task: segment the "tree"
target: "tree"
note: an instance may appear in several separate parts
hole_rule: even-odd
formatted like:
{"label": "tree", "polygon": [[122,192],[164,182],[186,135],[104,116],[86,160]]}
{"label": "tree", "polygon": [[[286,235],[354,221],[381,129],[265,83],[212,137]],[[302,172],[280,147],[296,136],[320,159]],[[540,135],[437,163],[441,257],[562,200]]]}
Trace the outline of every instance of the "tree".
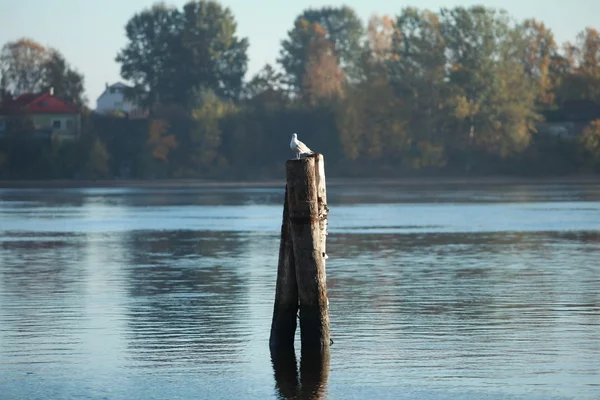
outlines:
{"label": "tree", "polygon": [[526,19],[518,28],[516,32],[523,40],[522,60],[525,72],[535,83],[537,94],[536,102],[543,107],[549,107],[553,105],[555,99],[555,95],[554,91],[558,80],[557,75],[553,75],[553,61],[556,66],[558,54],[558,50],[552,31],[545,26],[545,24],[534,19]]}
{"label": "tree", "polygon": [[400,156],[410,144],[410,139],[407,134],[407,115],[401,99],[396,96],[393,90],[384,82],[365,82],[354,88],[340,104],[336,110],[336,125],[340,136],[340,140],[345,157],[350,160],[355,160],[359,157],[363,157],[368,160],[389,161],[395,164],[408,161]]}
{"label": "tree", "polygon": [[246,85],[244,88],[242,97],[252,104],[257,105],[261,104],[266,105],[280,106],[286,103],[287,97],[283,83],[283,77],[282,73],[276,71],[270,64],[266,64]]}
{"label": "tree", "polygon": [[170,124],[166,121],[162,119],[158,119],[150,121],[147,144],[151,151],[152,156],[156,159],[168,164],[168,157],[170,150],[175,149],[178,145],[175,137],[173,134],[169,134]]}
{"label": "tree", "polygon": [[369,19],[367,30],[367,37],[362,51],[360,69],[362,74],[361,81],[364,82],[384,81],[389,82],[388,69],[388,63],[394,55],[392,51],[394,37],[397,33],[395,22],[393,18],[387,15],[382,16],[374,15]]}
{"label": "tree", "polygon": [[17,41],[5,44],[0,55],[0,69],[2,73],[2,87],[16,95],[27,93],[38,93],[53,88],[55,96],[76,107],[82,107],[86,101],[84,94],[84,77],[69,66],[63,55],[56,49],[48,49],[32,40],[23,38]]}
{"label": "tree", "polygon": [[25,37],[14,42],[9,42],[4,45],[0,53],[0,72],[3,79],[4,89],[8,90],[17,96],[24,93],[36,93],[41,91],[44,85],[45,67],[51,57],[51,53],[43,46],[32,40]]}
{"label": "tree", "polygon": [[578,71],[586,75],[596,77],[600,75],[600,33],[595,29],[589,27],[578,34],[574,55],[576,60],[575,61]]}
{"label": "tree", "polygon": [[575,44],[567,43],[564,45],[564,49],[567,67],[569,71],[562,80],[559,91],[559,96],[562,101],[569,100],[590,100],[595,101],[600,104],[600,33],[596,30],[592,28],[587,28],[579,33]]}
{"label": "tree", "polygon": [[55,96],[78,108],[83,107],[87,101],[84,95],[84,79],[82,75],[69,67],[64,57],[57,50],[51,50],[51,54],[44,66],[44,73],[42,90],[46,91],[53,87]]}
{"label": "tree", "polygon": [[581,135],[578,139],[578,141],[584,152],[584,157],[589,160],[588,162],[591,167],[600,170],[600,120],[595,120],[585,127]]}
{"label": "tree", "polygon": [[242,89],[242,81],[247,69],[247,56],[248,42],[246,38],[239,39],[236,35],[237,25],[230,9],[223,7],[215,1],[201,1],[189,1],[184,7],[183,14],[184,19],[183,36],[183,48],[190,63],[187,71],[190,75],[190,80],[194,88],[210,88],[217,96],[230,99],[238,99]]}
{"label": "tree", "polygon": [[85,172],[91,177],[95,178],[100,177],[100,178],[107,177],[109,172],[108,169],[108,162],[109,156],[105,146],[98,138],[95,138],[89,151],[89,154],[87,162],[85,166]]}
{"label": "tree", "polygon": [[201,106],[192,111],[192,117],[195,123],[191,132],[191,147],[190,151],[191,161],[191,165],[195,174],[205,174],[210,172],[214,167],[225,167],[227,163],[226,159],[220,151],[223,132],[220,125],[223,118],[234,111],[235,107],[230,101],[226,102],[221,101],[211,90],[205,90],[200,93],[201,101]]}
{"label": "tree", "polygon": [[121,75],[134,83],[138,93],[147,92],[144,102],[146,106],[154,106],[159,103],[168,104],[178,104],[191,109],[195,91],[201,88],[209,88],[221,97],[237,99],[241,91],[243,77],[246,71],[248,39],[238,39],[236,35],[236,24],[230,10],[211,0],[189,1],[181,11],[163,4],[158,4],[133,16],[126,25],[127,44],[116,57],[116,61],[121,63]]}
{"label": "tree", "polygon": [[[448,107],[447,101],[449,97],[446,70],[447,66],[446,51],[446,40],[438,15],[426,10],[422,11],[412,8],[405,8],[395,22],[396,32],[392,39],[390,54],[387,61],[389,79],[396,93],[410,110],[407,128],[412,139],[410,156],[413,165],[425,166],[429,163],[416,162],[420,158],[430,158],[433,164],[443,163],[437,149],[445,143]],[[436,155],[427,156],[423,151],[434,151]]]}
{"label": "tree", "polygon": [[125,29],[129,42],[118,54],[115,60],[121,64],[121,76],[133,82],[137,92],[147,93],[142,100],[144,106],[150,107],[161,101],[175,101],[176,95],[171,85],[176,80],[178,71],[174,69],[175,59],[174,48],[178,45],[178,41],[181,34],[180,14],[177,9],[161,4],[155,4],[152,8],[144,10],[134,15],[127,23]]}
{"label": "tree", "polygon": [[396,32],[396,25],[394,19],[388,15],[381,16],[373,15],[369,20],[367,30],[367,44],[369,53],[374,60],[378,62],[383,62],[390,59],[394,36]]}
{"label": "tree", "polygon": [[521,57],[522,39],[505,12],[500,12],[478,6],[469,8],[459,7],[450,10],[446,9],[442,10],[442,27],[448,60],[448,69],[447,80],[450,93],[449,104],[454,110],[455,124],[452,131],[463,132],[452,142],[496,156],[504,158],[513,153],[521,151],[528,145],[535,124],[540,118],[535,111],[535,99],[538,93],[532,80],[527,77]]}
{"label": "tree", "polygon": [[327,33],[319,23],[311,23],[304,19],[296,20],[296,26],[290,34],[290,42],[283,42],[282,58],[279,60],[286,71],[287,82],[291,89],[299,94],[308,102],[313,103],[321,98],[331,97],[342,93],[345,77],[339,66],[339,62],[334,50],[334,44],[326,37]]}
{"label": "tree", "polygon": [[293,89],[299,91],[302,85],[302,79],[306,71],[311,51],[308,47],[315,46],[310,44],[316,37],[328,40],[331,44],[330,50],[332,58],[335,56],[345,75],[355,80],[359,79],[361,75],[360,71],[362,48],[361,42],[364,35],[364,27],[354,11],[347,6],[336,8],[327,7],[319,9],[308,9],[296,18],[293,29],[288,32],[288,37],[282,41],[282,47],[278,61],[286,72],[288,83]]}
{"label": "tree", "polygon": [[334,51],[332,42],[327,39],[324,31],[320,29],[320,25],[313,24],[312,28],[314,32],[307,45],[307,57],[304,74],[302,78],[302,97],[310,104],[315,104],[321,99],[341,97],[343,94],[343,87],[345,80],[345,76],[338,63],[338,59]]}
{"label": "tree", "polygon": [[324,30],[326,39],[333,43],[333,53],[338,59],[341,67],[346,75],[352,79],[356,79],[360,78],[360,59],[362,51],[362,42],[365,32],[364,26],[354,10],[346,6],[336,8],[332,7],[324,7],[320,9],[306,9],[297,19],[303,19],[311,23],[318,23]]}

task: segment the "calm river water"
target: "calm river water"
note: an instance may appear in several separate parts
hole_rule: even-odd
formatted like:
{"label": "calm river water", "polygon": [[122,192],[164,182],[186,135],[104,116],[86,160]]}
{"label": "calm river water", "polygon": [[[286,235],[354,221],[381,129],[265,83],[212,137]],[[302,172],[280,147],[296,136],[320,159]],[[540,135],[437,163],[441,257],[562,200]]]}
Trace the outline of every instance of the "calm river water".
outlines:
{"label": "calm river water", "polygon": [[289,398],[374,399],[600,399],[600,185],[584,185],[406,186],[329,186],[328,194],[330,209],[327,272],[333,344],[315,396],[303,390],[309,375],[274,370],[268,346],[275,285],[283,195],[283,188],[199,188],[177,189],[92,188],[86,189],[0,189],[0,399],[266,399]]}

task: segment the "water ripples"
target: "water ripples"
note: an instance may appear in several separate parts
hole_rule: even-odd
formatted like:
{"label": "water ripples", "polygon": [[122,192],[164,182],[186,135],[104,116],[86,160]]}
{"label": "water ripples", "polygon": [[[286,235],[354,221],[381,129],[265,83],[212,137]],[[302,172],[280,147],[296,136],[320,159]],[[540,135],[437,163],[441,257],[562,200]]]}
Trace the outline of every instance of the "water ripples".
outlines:
{"label": "water ripples", "polygon": [[[0,390],[6,399],[118,398],[123,399],[180,398],[278,398],[287,386],[277,388],[268,348],[282,207],[270,204],[278,195],[269,190],[248,192],[226,200],[227,207],[209,205],[224,193],[190,191],[165,193],[98,190],[90,192],[53,193],[45,202],[43,192],[10,193],[9,202],[0,204]],[[346,206],[332,204],[327,269],[332,335],[335,342],[327,366],[329,376],[314,389],[332,398],[513,399],[596,399],[600,394],[600,262],[600,204],[594,193],[562,193],[551,189],[561,202],[502,205],[491,201],[501,194],[478,192],[478,204],[449,204],[470,195],[463,193],[448,194],[429,192],[422,206],[407,203],[415,198],[384,189],[377,205],[350,202],[359,194],[353,190],[336,194]],[[544,195],[534,191],[531,198],[544,201]],[[287,382],[294,391],[298,383]],[[444,204],[432,203],[444,197]]]}

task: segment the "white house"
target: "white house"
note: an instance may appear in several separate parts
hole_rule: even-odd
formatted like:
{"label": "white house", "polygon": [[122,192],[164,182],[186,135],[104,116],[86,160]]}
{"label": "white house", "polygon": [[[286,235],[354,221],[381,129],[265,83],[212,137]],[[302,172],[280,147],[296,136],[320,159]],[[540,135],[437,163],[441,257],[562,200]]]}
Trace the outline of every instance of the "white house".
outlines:
{"label": "white house", "polygon": [[131,117],[144,117],[146,114],[133,103],[125,99],[124,91],[130,87],[120,82],[116,83],[111,85],[106,84],[105,90],[97,99],[96,113],[103,114],[111,114],[117,112],[125,113]]}

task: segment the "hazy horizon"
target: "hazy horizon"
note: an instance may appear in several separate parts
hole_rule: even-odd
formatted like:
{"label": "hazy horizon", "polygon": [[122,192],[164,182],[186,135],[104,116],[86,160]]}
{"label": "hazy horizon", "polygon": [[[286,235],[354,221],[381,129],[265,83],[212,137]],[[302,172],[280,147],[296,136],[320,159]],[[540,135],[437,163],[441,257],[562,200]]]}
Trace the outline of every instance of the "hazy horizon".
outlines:
{"label": "hazy horizon", "polygon": [[[124,26],[133,15],[157,2],[144,0],[129,0],[125,2],[113,0],[91,3],[74,0],[57,0],[51,1],[31,0],[27,2],[0,2],[0,45],[26,36],[46,46],[52,47],[60,51],[74,68],[84,75],[86,94],[89,108],[95,108],[97,98],[102,92],[106,83],[111,84],[123,80],[120,76],[120,67],[114,57],[126,43]],[[564,2],[532,0],[443,1],[425,0],[418,2],[402,2],[392,7],[384,0],[349,0],[341,2],[299,0],[290,5],[272,0],[262,0],[251,2],[239,0],[225,0],[219,2],[231,9],[238,24],[238,36],[248,38],[250,43],[248,68],[246,79],[250,78],[267,63],[275,64],[279,51],[281,41],[292,27],[294,19],[306,8],[347,5],[355,10],[365,24],[372,14],[399,14],[402,8],[410,6],[437,11],[443,7],[466,6],[481,4],[488,7],[505,9],[510,15],[518,20],[534,18],[544,22],[554,33],[558,44],[575,40],[577,34],[586,27],[595,27],[596,19],[600,12],[600,3],[589,0],[572,0],[567,8]],[[179,8],[189,0],[165,1]]]}

